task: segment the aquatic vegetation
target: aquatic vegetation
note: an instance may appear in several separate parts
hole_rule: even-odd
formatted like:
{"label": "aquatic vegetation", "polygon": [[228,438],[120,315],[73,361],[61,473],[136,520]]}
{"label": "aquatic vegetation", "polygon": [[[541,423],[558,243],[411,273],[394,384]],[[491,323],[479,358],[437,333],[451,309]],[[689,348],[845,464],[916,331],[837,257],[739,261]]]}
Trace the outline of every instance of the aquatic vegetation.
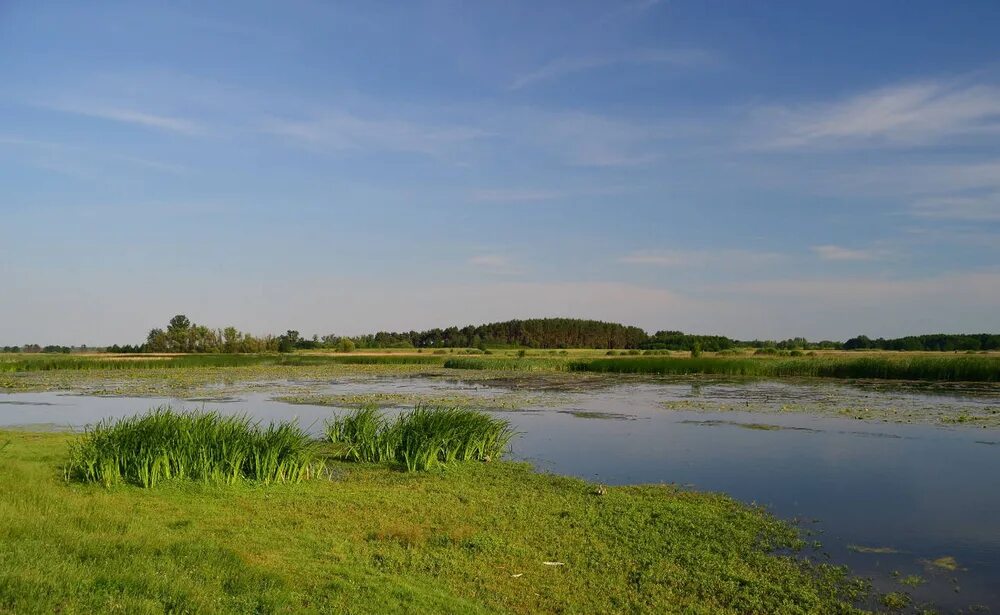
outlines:
{"label": "aquatic vegetation", "polygon": [[169,479],[187,479],[233,483],[246,480],[264,483],[301,481],[316,476],[320,469],[315,443],[297,424],[289,422],[273,423],[264,428],[244,416],[224,416],[211,412],[177,412],[162,406],[145,414],[114,421],[105,420],[90,428],[71,444],[65,474],[69,479],[111,486],[123,483],[149,487]]}
{"label": "aquatic vegetation", "polygon": [[559,413],[571,415],[577,418],[593,420],[636,420],[637,416],[620,413],[598,411],[576,410],[558,410]]}
{"label": "aquatic vegetation", "polygon": [[859,553],[882,554],[897,554],[902,552],[892,547],[875,547],[859,545],[848,545],[847,549],[851,551]]}
{"label": "aquatic vegetation", "polygon": [[521,394],[502,394],[487,396],[480,396],[457,393],[452,394],[442,393],[376,393],[340,394],[298,394],[277,396],[273,400],[291,404],[340,407],[353,407],[371,405],[386,407],[412,406],[419,405],[461,407],[479,409],[514,409],[545,404],[551,401],[540,397]]}
{"label": "aquatic vegetation", "polygon": [[915,587],[922,585],[927,582],[924,578],[918,575],[908,575],[899,579],[899,584]]}
{"label": "aquatic vegetation", "polygon": [[845,418],[863,421],[930,424],[965,427],[993,428],[1000,427],[1000,410],[995,406],[980,405],[956,407],[943,403],[917,403],[910,401],[903,403],[888,397],[868,407],[850,406],[844,407],[838,398],[830,399],[817,395],[815,399],[793,403],[787,403],[780,399],[748,399],[739,403],[724,399],[713,401],[702,399],[687,399],[666,401],[661,404],[666,410],[693,412],[732,412],[773,415],[792,414]]}
{"label": "aquatic vegetation", "polygon": [[444,364],[445,369],[483,370],[500,371],[528,371],[551,370],[565,370],[569,363],[568,359],[556,357],[525,357],[520,355],[516,358],[468,358],[464,357],[447,359]]}
{"label": "aquatic vegetation", "polygon": [[652,358],[648,357],[580,360],[569,362],[565,368],[572,371],[671,375],[702,374],[757,377],[819,377],[823,378],[913,380],[964,382],[1000,382],[1000,357],[970,356],[900,356],[839,356],[780,358],[727,358],[711,357],[689,358],[672,357]]}
{"label": "aquatic vegetation", "polygon": [[923,560],[923,562],[926,566],[943,570],[952,571],[960,570],[957,560],[952,556],[943,556],[932,560]]}
{"label": "aquatic vegetation", "polygon": [[900,610],[909,606],[912,601],[909,595],[901,592],[891,592],[881,596],[880,601],[882,605],[891,610]]}
{"label": "aquatic vegetation", "polygon": [[482,413],[462,408],[418,406],[411,411],[402,414],[394,421],[386,420],[375,406],[365,406],[343,416],[337,416],[326,424],[327,441],[344,446],[343,457],[356,461],[376,463],[395,463],[405,466],[408,471],[421,471],[456,461],[500,459],[514,433],[507,422]]}

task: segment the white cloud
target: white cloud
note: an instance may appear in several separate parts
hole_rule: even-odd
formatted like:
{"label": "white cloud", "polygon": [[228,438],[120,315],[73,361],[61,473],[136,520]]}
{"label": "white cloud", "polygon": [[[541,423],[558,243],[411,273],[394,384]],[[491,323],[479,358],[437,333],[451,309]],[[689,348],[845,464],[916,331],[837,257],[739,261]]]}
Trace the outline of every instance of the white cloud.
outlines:
{"label": "white cloud", "polygon": [[78,105],[42,105],[53,110],[129,124],[192,136],[203,133],[204,129],[200,124],[189,119],[125,108],[98,105],[80,104]]}
{"label": "white cloud", "polygon": [[812,249],[821,259],[829,261],[869,261],[878,259],[884,256],[884,252],[879,250],[848,248],[830,244],[824,245],[813,246]]}
{"label": "white cloud", "polygon": [[378,150],[441,155],[464,143],[488,136],[486,132],[476,128],[461,126],[444,126],[426,125],[393,119],[371,119],[359,117],[345,112],[328,112],[316,118],[296,120],[270,120],[262,124],[262,132],[288,138],[306,144],[337,150],[373,149]]}
{"label": "white cloud", "polygon": [[856,95],[837,102],[788,108],[774,107],[758,110],[757,119],[765,135],[762,140],[765,147],[789,148],[873,145],[894,146],[920,146],[960,137],[973,137],[1000,134],[1000,87],[988,84],[973,84],[929,80],[890,86]]}
{"label": "white cloud", "polygon": [[567,75],[596,69],[622,65],[653,65],[683,67],[687,68],[706,65],[712,63],[712,55],[704,51],[693,49],[680,49],[676,50],[640,50],[622,54],[612,55],[556,58],[531,71],[517,77],[508,89],[517,90],[541,82],[559,78]]}

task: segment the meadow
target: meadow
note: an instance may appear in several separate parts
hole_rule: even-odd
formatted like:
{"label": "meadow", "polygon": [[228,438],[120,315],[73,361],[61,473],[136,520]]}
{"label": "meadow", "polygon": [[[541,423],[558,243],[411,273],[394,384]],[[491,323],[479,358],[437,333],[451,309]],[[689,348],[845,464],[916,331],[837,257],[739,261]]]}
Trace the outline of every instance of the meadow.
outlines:
{"label": "meadow", "polygon": [[867,586],[848,577],[844,570],[813,561],[798,531],[765,511],[716,494],[690,492],[670,486],[603,487],[575,479],[537,473],[523,463],[459,461],[421,472],[402,472],[394,465],[325,460],[325,473],[301,482],[280,482],[172,479],[145,488],[122,481],[105,488],[100,481],[66,480],[65,468],[81,435],[0,431],[0,613],[168,612],[259,613],[295,612],[524,613],[548,612],[857,613],[852,601],[867,594]]}

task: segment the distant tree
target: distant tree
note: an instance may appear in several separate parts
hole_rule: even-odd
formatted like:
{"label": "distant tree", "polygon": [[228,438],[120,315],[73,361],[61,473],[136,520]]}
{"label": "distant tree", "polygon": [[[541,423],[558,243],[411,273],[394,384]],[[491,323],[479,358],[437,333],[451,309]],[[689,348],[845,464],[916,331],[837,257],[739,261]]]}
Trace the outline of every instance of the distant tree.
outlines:
{"label": "distant tree", "polygon": [[240,344],[242,336],[236,328],[232,326],[229,326],[222,330],[223,351],[227,353],[236,353],[241,351]]}
{"label": "distant tree", "polygon": [[354,352],[356,348],[355,342],[349,338],[344,337],[340,339],[337,345],[337,349],[339,352],[343,352],[347,353]]}
{"label": "distant tree", "polygon": [[300,335],[298,331],[292,330],[288,330],[286,333],[278,338],[278,351],[283,353],[292,352],[295,350],[296,346],[300,339]]}
{"label": "distant tree", "polygon": [[170,338],[166,332],[158,328],[154,328],[149,333],[147,337],[146,346],[150,352],[167,352],[171,350],[171,342]]}

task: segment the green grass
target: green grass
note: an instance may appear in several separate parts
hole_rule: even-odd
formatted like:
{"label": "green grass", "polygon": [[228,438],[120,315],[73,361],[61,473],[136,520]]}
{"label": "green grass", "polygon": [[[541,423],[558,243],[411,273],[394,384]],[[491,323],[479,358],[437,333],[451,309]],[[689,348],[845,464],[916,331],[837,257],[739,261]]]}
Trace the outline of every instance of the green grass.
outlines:
{"label": "green grass", "polygon": [[853,588],[841,570],[776,553],[802,544],[796,530],[759,508],[752,508],[721,495],[688,492],[667,486],[608,487],[596,496],[594,485],[575,479],[535,473],[527,465],[508,463],[453,464],[443,471],[407,473],[376,465],[331,462],[332,479],[270,485],[166,481],[154,489],[65,482],[60,468],[76,435],[12,432],[0,434],[0,442],[11,441],[0,455],[0,612],[20,613],[530,613],[844,613],[852,610],[843,597]]}
{"label": "green grass", "polygon": [[968,382],[1000,382],[1000,357],[959,356],[927,357],[905,355],[897,357],[819,357],[778,359],[762,358],[670,358],[666,357],[601,359],[575,361],[568,364],[569,371],[673,375],[696,374],[766,377],[823,377],[828,378],[910,380]]}
{"label": "green grass", "polygon": [[441,365],[441,359],[429,356],[403,355],[368,355],[276,354],[189,354],[168,356],[144,355],[133,355],[128,357],[92,355],[83,356],[49,355],[7,355],[0,358],[0,372],[24,372],[66,370],[120,370],[182,368],[227,368],[251,366],[313,366],[333,364],[364,365],[398,365],[402,364]]}
{"label": "green grass", "polygon": [[410,471],[422,471],[459,461],[488,461],[500,458],[513,435],[508,422],[477,411],[461,408],[418,406],[411,411],[400,414],[394,421],[387,421],[375,405],[369,405],[343,416],[336,417],[327,424],[326,435],[329,442],[344,446],[344,457],[355,461],[398,464]]}
{"label": "green grass", "polygon": [[540,358],[463,358],[451,358],[444,362],[444,367],[450,369],[484,370],[503,371],[524,371],[557,370],[565,369],[569,361],[565,359],[553,357]]}
{"label": "green grass", "polygon": [[562,371],[673,375],[700,374],[761,377],[811,377],[959,382],[1000,382],[1000,356],[989,356],[945,354],[938,356],[896,354],[852,356],[848,354],[790,357],[755,357],[711,356],[707,357],[627,356],[608,358],[582,352],[564,355],[531,351],[538,356],[444,356],[432,354],[258,354],[254,355],[202,354],[167,356],[137,355],[127,357],[92,355],[0,355],[0,373],[99,371],[128,371],[194,368],[309,367],[348,365],[380,367],[409,366],[443,367],[449,369],[519,372],[529,371]]}
{"label": "green grass", "polygon": [[246,480],[264,483],[295,482],[316,476],[321,468],[314,441],[296,424],[288,422],[273,423],[264,428],[244,416],[224,416],[208,412],[175,412],[166,406],[144,414],[113,421],[105,420],[90,428],[72,443],[65,472],[68,479],[102,484],[107,487],[125,483],[147,487],[172,479],[187,479],[233,483]]}

